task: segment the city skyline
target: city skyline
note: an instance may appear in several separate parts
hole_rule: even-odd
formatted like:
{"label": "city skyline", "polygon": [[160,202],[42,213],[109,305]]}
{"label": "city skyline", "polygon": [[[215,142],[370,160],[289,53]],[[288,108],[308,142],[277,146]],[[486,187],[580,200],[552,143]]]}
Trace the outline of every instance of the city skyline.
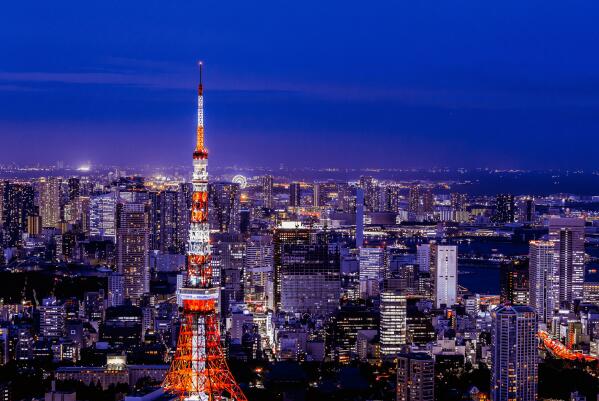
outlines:
{"label": "city skyline", "polygon": [[[312,166],[367,167],[404,167],[593,168],[592,147],[578,144],[592,142],[598,125],[598,57],[589,51],[597,36],[594,21],[598,5],[590,3],[568,9],[553,1],[536,4],[470,5],[393,5],[388,2],[368,8],[331,3],[314,9],[310,4],[256,7],[239,5],[233,14],[218,5],[185,3],[175,6],[132,3],[110,7],[91,5],[9,5],[1,29],[0,51],[7,55],[0,64],[0,154],[1,160],[18,162],[63,160],[77,165],[89,160],[111,163],[178,164],[188,156],[183,150],[192,146],[188,133],[194,130],[192,88],[198,73],[192,66],[200,57],[207,62],[206,78],[210,84],[207,126],[214,134],[208,141],[215,165]],[[510,146],[514,142],[529,146]]]}

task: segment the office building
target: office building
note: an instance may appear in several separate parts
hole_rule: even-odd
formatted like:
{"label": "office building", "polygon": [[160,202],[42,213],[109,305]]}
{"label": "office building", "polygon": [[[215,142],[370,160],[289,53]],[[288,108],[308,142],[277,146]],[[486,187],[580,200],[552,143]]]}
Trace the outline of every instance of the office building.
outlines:
{"label": "office building", "polygon": [[359,255],[359,272],[360,292],[362,297],[366,298],[378,295],[379,283],[386,277],[386,255],[385,248],[379,247],[361,247]]}
{"label": "office building", "polygon": [[431,269],[430,273],[433,280],[433,291],[435,303],[435,307],[439,308],[443,305],[449,307],[455,304],[457,300],[457,246],[453,245],[447,245],[431,244]]}
{"label": "office building", "polygon": [[109,307],[118,306],[123,305],[125,297],[125,280],[123,274],[113,273],[108,276],[108,283],[107,290],[108,288],[107,305]]}
{"label": "office building", "polygon": [[90,206],[90,236],[102,239],[108,239],[116,242],[116,220],[117,194],[113,192],[91,197]]}
{"label": "office building", "polygon": [[380,308],[380,352],[383,357],[390,357],[398,354],[406,343],[407,328],[406,321],[406,311],[407,303],[406,298],[401,291],[393,290],[386,290],[381,293]]}
{"label": "office building", "polygon": [[40,314],[40,335],[47,338],[58,338],[63,336],[65,331],[65,326],[66,314],[64,304],[53,297],[43,299],[42,303],[39,308]]}
{"label": "office building", "polygon": [[548,241],[531,241],[529,244],[529,305],[536,310],[539,322],[547,323],[551,322],[554,312],[559,306],[559,288],[556,259],[555,256],[555,243]]}
{"label": "office building", "polygon": [[119,202],[117,209],[117,272],[123,275],[124,279],[124,296],[135,304],[137,304],[143,295],[149,291],[149,235],[148,214],[145,204],[124,202]]}
{"label": "office building", "polygon": [[513,223],[515,220],[515,211],[514,196],[511,194],[499,194],[496,198],[495,213],[493,217],[493,222],[501,224],[509,223]]}
{"label": "office building", "polygon": [[577,218],[551,218],[549,221],[549,241],[553,242],[555,247],[555,251],[554,255],[559,277],[559,306],[566,306],[572,308],[575,300],[581,300],[583,287],[584,275],[584,259],[585,223],[583,219]]}
{"label": "office building", "polygon": [[274,250],[274,276],[273,280],[274,298],[274,304],[277,309],[280,308],[281,298],[282,257],[284,248],[287,245],[305,245],[310,244],[314,233],[310,229],[302,227],[299,223],[297,225],[293,224],[283,225],[276,228],[273,238]]}
{"label": "office building", "polygon": [[270,175],[266,175],[261,177],[262,196],[263,202],[264,207],[271,209],[274,207],[273,196],[273,177]]}
{"label": "office building", "polygon": [[240,233],[240,186],[238,183],[224,182],[215,182],[208,185],[208,196],[210,204],[209,208],[210,210],[209,216],[210,229],[223,233]]}
{"label": "office building", "polygon": [[335,249],[330,249],[327,243],[317,244],[284,244],[281,254],[281,310],[285,312],[315,315],[316,316],[327,316],[332,313],[338,308],[341,292],[340,269],[340,255]]}
{"label": "office building", "polygon": [[527,260],[515,260],[513,261],[500,264],[500,298],[502,303],[508,303],[514,305],[529,305],[529,265]]}
{"label": "office building", "polygon": [[274,253],[274,247],[272,237],[268,236],[252,236],[246,243],[246,254],[244,272],[244,300],[252,312],[264,312],[268,309],[274,309],[272,287],[273,283]]}
{"label": "office building", "polygon": [[508,401],[512,400],[525,401],[535,401],[537,397],[538,369],[537,362],[537,317],[534,309],[528,306],[508,306],[499,307],[492,312],[491,386],[491,400],[496,401]]}
{"label": "office building", "polygon": [[406,354],[400,354],[397,359],[397,392],[396,401],[434,401],[434,380],[435,376],[434,361],[431,356],[425,353],[410,353]]}
{"label": "office building", "polygon": [[298,182],[292,182],[289,186],[289,206],[293,208],[296,208],[301,206],[301,184]]}

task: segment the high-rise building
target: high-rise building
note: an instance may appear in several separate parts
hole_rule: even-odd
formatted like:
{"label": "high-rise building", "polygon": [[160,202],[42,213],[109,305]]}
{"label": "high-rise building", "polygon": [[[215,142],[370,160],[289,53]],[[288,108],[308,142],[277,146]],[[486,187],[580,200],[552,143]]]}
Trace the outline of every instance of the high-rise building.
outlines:
{"label": "high-rise building", "polygon": [[433,280],[433,292],[435,301],[435,305],[438,309],[443,305],[449,307],[455,304],[457,300],[457,246],[453,245],[447,245],[431,244],[431,269],[430,273]]}
{"label": "high-rise building", "polygon": [[400,209],[399,207],[400,195],[400,187],[396,185],[387,185],[384,190],[384,211],[398,213]]}
{"label": "high-rise building", "polygon": [[554,256],[557,264],[557,271],[559,275],[559,298],[560,306],[565,305],[573,307],[574,301],[582,299],[582,295],[584,276],[584,260],[585,220],[578,218],[551,218],[549,221],[549,240],[555,244],[555,252]]}
{"label": "high-rise building", "polygon": [[515,260],[500,265],[500,298],[502,303],[507,303],[515,305],[529,305],[529,269],[528,262],[524,260]]}
{"label": "high-rise building", "polygon": [[260,181],[262,189],[262,198],[264,203],[264,207],[272,209],[274,205],[273,200],[273,177],[270,175],[266,175],[261,177]]}
{"label": "high-rise building", "polygon": [[210,264],[212,268],[213,280],[220,285],[221,291],[220,304],[222,316],[227,316],[229,312],[231,304],[243,302],[243,270],[245,262],[245,255],[246,247],[245,242],[242,242],[238,235],[232,236],[226,235],[221,239],[215,239],[211,245],[212,253],[212,258]]}
{"label": "high-rise building", "polygon": [[421,244],[417,246],[417,253],[416,257],[417,263],[421,272],[430,272],[431,254],[430,244]]}
{"label": "high-rise building", "polygon": [[341,292],[340,269],[340,256],[336,249],[330,249],[327,243],[320,243],[316,244],[285,244],[281,252],[281,311],[293,313],[306,313],[319,316],[327,316],[332,313],[338,308]]}
{"label": "high-rise building", "polygon": [[362,296],[366,298],[378,295],[379,283],[385,278],[386,272],[386,255],[385,248],[379,247],[361,247],[359,255],[359,270],[360,292]]}
{"label": "high-rise building", "polygon": [[268,236],[252,236],[246,243],[246,255],[244,271],[244,300],[252,312],[264,312],[268,309],[274,309],[272,288],[274,260],[274,249],[272,237]]}
{"label": "high-rise building", "polygon": [[356,248],[359,249],[363,246],[364,240],[364,192],[362,188],[356,188],[356,210],[355,214],[356,222],[356,232],[355,236],[356,240]]}
{"label": "high-rise building", "polygon": [[321,184],[319,183],[314,183],[313,186],[313,205],[314,207],[318,207],[322,206],[322,196],[323,196]]}
{"label": "high-rise building", "polygon": [[407,303],[406,298],[400,291],[394,290],[386,290],[381,293],[380,308],[380,352],[383,357],[389,357],[398,354],[406,343],[407,326],[406,321],[406,311]]}
{"label": "high-rise building", "polygon": [[60,211],[60,180],[56,178],[42,178],[39,182],[39,211],[42,221],[42,226],[45,228],[57,228],[61,220]]}
{"label": "high-rise building", "polygon": [[209,220],[211,229],[223,233],[240,233],[240,187],[238,183],[222,182],[209,183],[208,189],[209,193],[210,209]]}
{"label": "high-rise building", "polygon": [[397,359],[397,392],[396,401],[434,401],[434,361],[431,356],[425,353],[410,353],[408,354],[400,354]]}
{"label": "high-rise building", "polygon": [[554,310],[558,307],[559,289],[557,266],[555,258],[555,244],[550,241],[531,241],[529,244],[529,305],[537,311],[539,322],[548,323],[552,320]]}
{"label": "high-rise building", "polygon": [[496,198],[495,213],[492,220],[496,223],[504,224],[505,223],[513,223],[515,220],[515,211],[514,196],[511,194],[499,194]]}
{"label": "high-rise building", "polygon": [[91,197],[90,206],[90,236],[116,241],[116,216],[117,194],[113,192],[104,194]]}
{"label": "high-rise building", "polygon": [[7,234],[6,242],[8,246],[15,246],[21,243],[23,234],[27,230],[28,216],[35,215],[34,194],[34,190],[30,185],[5,182],[3,186],[4,191],[3,202],[3,208],[4,228]]}
{"label": "high-rise building", "polygon": [[380,199],[377,182],[373,177],[365,176],[361,176],[359,184],[360,188],[364,191],[364,206],[367,211],[379,211],[380,207]]}
{"label": "high-rise building", "polygon": [[149,192],[150,207],[149,211],[150,227],[150,249],[155,250],[159,250],[164,253],[182,253],[184,250],[184,243],[179,237],[182,232],[179,228],[181,214],[179,209],[180,207],[180,191],[165,190],[158,192]]}
{"label": "high-rise building", "polygon": [[300,207],[301,205],[301,184],[298,182],[292,182],[289,186],[289,206],[292,207]]}
{"label": "high-rise building", "polygon": [[60,337],[64,335],[66,314],[63,304],[59,302],[55,297],[44,298],[40,307],[39,306],[40,314],[40,333],[43,337],[56,338]]}
{"label": "high-rise building", "polygon": [[148,212],[145,204],[138,203],[120,202],[117,208],[117,269],[118,273],[123,275],[124,279],[124,290],[125,298],[131,299],[134,304],[137,304],[145,293],[149,292],[149,259]]}
{"label": "high-rise building", "polygon": [[81,182],[80,178],[74,177],[70,177],[67,182],[68,188],[68,198],[71,202],[72,201],[76,199],[80,196],[81,196]]}
{"label": "high-rise building", "polygon": [[341,363],[349,363],[357,352],[356,343],[359,331],[368,330],[378,330],[379,326],[379,314],[373,309],[362,305],[348,304],[343,306],[336,311],[332,320],[332,334],[329,339],[331,342],[330,346],[333,358]]}
{"label": "high-rise building", "polygon": [[300,245],[307,245],[311,243],[312,235],[312,230],[299,226],[299,223],[297,228],[293,227],[281,226],[276,228],[273,238],[274,250],[274,275],[273,279],[274,299],[274,304],[277,309],[280,308],[281,298],[282,258],[283,250],[286,245],[291,245],[295,244]]}
{"label": "high-rise building", "polygon": [[519,200],[518,209],[518,220],[520,223],[529,224],[535,222],[535,202],[534,198],[529,197]]}
{"label": "high-rise building", "polygon": [[537,361],[537,317],[534,309],[528,306],[508,306],[500,306],[492,312],[491,387],[491,400],[496,401],[533,401],[537,399],[538,366]]}
{"label": "high-rise building", "polygon": [[434,198],[433,193],[431,188],[418,185],[410,186],[408,197],[408,211],[417,217],[426,218],[432,214],[434,210]]}
{"label": "high-rise building", "polygon": [[119,306],[124,304],[125,294],[125,282],[123,274],[112,274],[108,276],[108,283],[107,290],[108,288],[107,307]]}

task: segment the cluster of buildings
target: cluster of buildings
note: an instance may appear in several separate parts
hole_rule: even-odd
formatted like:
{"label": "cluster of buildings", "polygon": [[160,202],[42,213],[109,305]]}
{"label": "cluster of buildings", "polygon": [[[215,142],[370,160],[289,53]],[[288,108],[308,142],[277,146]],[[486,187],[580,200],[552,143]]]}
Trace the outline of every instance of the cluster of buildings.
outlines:
{"label": "cluster of buildings", "polygon": [[[484,366],[490,370],[489,391],[469,389],[472,400],[536,400],[538,396],[538,363],[545,357],[559,357],[539,345],[539,329],[574,352],[599,358],[599,282],[584,279],[592,258],[585,251],[585,243],[596,234],[595,215],[564,208],[564,197],[467,196],[444,184],[380,181],[368,176],[353,182],[324,181],[318,182],[291,181],[283,177],[267,175],[209,182],[208,191],[212,278],[220,290],[221,335],[229,358],[255,362],[296,361],[330,362],[341,365],[357,362],[393,367],[394,395],[398,401],[434,400],[438,377]],[[142,378],[161,382],[176,346],[180,317],[181,298],[177,290],[184,286],[192,191],[191,184],[171,178],[90,174],[83,176],[0,181],[1,269],[4,273],[27,275],[47,272],[51,280],[94,278],[97,288],[60,296],[55,291],[33,295],[25,288],[20,299],[5,298],[0,301],[0,365],[16,361],[25,364],[40,360],[69,365],[56,368],[52,376],[59,381],[72,380],[90,383],[135,385]],[[462,283],[458,265],[476,260],[495,265],[500,277],[497,289],[473,291]],[[469,245],[495,239],[523,244],[527,250],[516,255],[472,251]]]}

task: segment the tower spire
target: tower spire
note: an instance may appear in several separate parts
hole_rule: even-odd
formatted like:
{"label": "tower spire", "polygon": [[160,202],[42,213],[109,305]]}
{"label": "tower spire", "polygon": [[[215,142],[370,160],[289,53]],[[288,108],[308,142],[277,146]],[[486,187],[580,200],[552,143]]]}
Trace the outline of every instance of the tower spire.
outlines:
{"label": "tower spire", "polygon": [[198,111],[197,142],[193,157],[193,170],[189,236],[187,251],[187,272],[185,285],[178,291],[183,310],[176,351],[162,386],[168,391],[177,394],[182,401],[248,401],[228,368],[224,352],[221,346],[220,326],[218,313],[220,288],[212,283],[211,252],[209,240],[208,207],[208,174],[207,170],[208,154],[204,146],[202,63],[199,62],[200,78],[198,89]]}

